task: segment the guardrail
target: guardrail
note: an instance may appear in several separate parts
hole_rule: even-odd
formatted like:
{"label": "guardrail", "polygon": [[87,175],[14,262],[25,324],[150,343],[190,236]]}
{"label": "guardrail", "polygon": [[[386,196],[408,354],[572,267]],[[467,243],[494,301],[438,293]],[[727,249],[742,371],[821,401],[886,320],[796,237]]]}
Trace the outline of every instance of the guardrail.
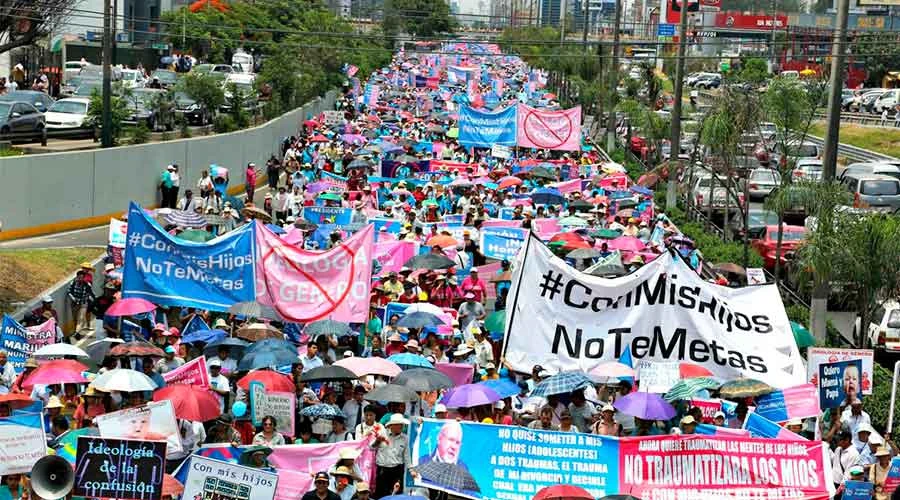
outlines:
{"label": "guardrail", "polygon": [[[869,150],[842,143],[838,145],[838,155],[843,156],[855,162],[890,161],[897,161],[896,158]],[[806,140],[824,148],[826,142],[823,138],[811,135],[807,135]]]}

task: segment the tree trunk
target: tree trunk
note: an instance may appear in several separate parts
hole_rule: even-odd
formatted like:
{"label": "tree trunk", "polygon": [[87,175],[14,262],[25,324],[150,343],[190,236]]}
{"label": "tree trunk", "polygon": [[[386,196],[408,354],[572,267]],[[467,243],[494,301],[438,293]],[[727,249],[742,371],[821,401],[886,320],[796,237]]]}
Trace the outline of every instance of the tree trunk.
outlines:
{"label": "tree trunk", "polygon": [[860,319],[860,325],[853,342],[857,348],[868,348],[869,311],[869,302],[868,298],[869,292],[863,287],[859,287],[857,298],[857,312]]}
{"label": "tree trunk", "polygon": [[775,258],[774,277],[776,285],[780,283],[781,275],[781,261],[783,241],[783,232],[784,216],[782,211],[779,211],[778,216],[778,220],[777,237]]}
{"label": "tree trunk", "polygon": [[727,242],[731,239],[730,237],[731,233],[729,224],[728,224],[731,204],[730,195],[734,186],[731,174],[730,168],[726,171],[727,178],[725,208],[723,218],[723,241]]}
{"label": "tree trunk", "polygon": [[826,318],[828,297],[830,290],[827,282],[814,287],[811,293],[810,308],[810,329],[817,342],[817,345],[823,345],[827,339],[827,316]]}

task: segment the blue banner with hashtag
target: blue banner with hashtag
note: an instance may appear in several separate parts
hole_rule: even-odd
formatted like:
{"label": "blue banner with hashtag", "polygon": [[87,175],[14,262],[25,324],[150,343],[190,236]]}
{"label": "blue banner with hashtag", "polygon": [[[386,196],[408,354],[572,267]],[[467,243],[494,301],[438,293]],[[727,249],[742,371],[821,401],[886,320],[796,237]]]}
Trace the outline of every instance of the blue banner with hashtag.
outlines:
{"label": "blue banner with hashtag", "polygon": [[523,246],[529,231],[521,228],[489,227],[483,227],[480,231],[482,252],[486,257],[501,260],[510,260],[516,256],[520,248]]}
{"label": "blue banner with hashtag", "polygon": [[255,300],[254,259],[254,225],[249,224],[207,243],[190,242],[170,235],[137,204],[131,202],[128,219],[127,247],[124,253],[123,297],[140,297],[159,305],[193,307],[223,312],[235,303]]}

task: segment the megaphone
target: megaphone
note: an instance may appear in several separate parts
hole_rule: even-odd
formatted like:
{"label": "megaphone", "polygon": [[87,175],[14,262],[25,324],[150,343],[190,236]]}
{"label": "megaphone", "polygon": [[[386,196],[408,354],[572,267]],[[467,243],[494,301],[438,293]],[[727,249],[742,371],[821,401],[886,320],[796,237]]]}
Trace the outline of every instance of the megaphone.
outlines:
{"label": "megaphone", "polygon": [[48,455],[37,461],[31,470],[31,486],[35,494],[39,497],[46,500],[56,500],[67,496],[74,486],[74,473],[72,465],[64,459],[56,455]]}

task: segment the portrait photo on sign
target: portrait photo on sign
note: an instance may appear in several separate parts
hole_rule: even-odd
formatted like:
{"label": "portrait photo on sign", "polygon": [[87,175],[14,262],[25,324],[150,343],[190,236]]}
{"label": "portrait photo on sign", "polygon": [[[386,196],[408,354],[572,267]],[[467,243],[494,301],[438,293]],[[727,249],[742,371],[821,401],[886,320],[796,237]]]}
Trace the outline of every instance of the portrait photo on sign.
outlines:
{"label": "portrait photo on sign", "polygon": [[481,490],[469,469],[461,457],[463,438],[463,428],[459,421],[453,420],[447,420],[442,426],[428,431],[428,435],[422,435],[423,443],[422,449],[431,451],[418,457],[418,465],[412,469],[416,484],[425,485],[432,485],[477,495]]}

